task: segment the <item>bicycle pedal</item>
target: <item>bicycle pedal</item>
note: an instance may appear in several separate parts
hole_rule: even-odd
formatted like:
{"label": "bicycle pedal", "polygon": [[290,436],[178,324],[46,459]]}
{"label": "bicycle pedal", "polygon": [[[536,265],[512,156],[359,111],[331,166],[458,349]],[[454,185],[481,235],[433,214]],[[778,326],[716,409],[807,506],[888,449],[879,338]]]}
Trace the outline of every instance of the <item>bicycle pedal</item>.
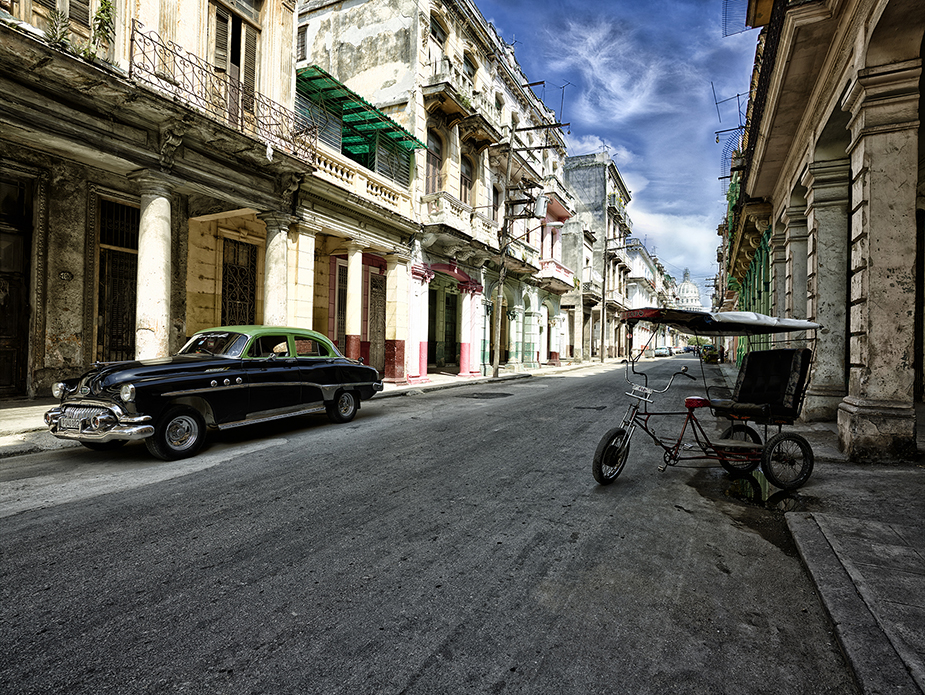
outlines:
{"label": "bicycle pedal", "polygon": [[659,472],[663,472],[666,470],[667,466],[667,464],[663,464],[665,463],[662,464],[658,466],[658,470]]}

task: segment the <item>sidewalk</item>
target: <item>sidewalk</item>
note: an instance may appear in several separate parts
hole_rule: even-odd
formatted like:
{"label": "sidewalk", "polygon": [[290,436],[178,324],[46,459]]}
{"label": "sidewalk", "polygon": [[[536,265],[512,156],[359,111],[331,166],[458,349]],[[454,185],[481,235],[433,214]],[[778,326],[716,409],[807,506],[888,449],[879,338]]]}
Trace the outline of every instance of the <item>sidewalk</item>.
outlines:
{"label": "sidewalk", "polygon": [[[807,485],[797,492],[811,510],[788,512],[784,516],[803,561],[832,620],[834,631],[863,694],[923,695],[925,691],[925,464],[863,465],[849,463],[839,450],[836,423],[796,424],[792,429],[811,441],[817,466]],[[43,413],[57,402],[53,399],[0,402],[0,466],[5,457],[76,446],[80,444],[56,439],[45,431]],[[616,359],[603,363],[592,361],[503,375],[497,381],[488,377],[466,378],[443,373],[429,374],[430,383],[398,386],[388,383],[377,399],[466,385],[509,380],[578,369],[618,366]],[[737,371],[733,365],[706,366],[706,378],[712,383],[734,385]]]}
{"label": "sidewalk", "polygon": [[[922,695],[925,691],[925,464],[921,458],[916,464],[874,465],[851,464],[838,448],[838,434],[835,422],[799,423],[788,430],[802,434],[812,444],[816,465],[812,478],[797,493],[808,499],[806,506],[822,511],[797,511],[785,513],[785,519],[803,561],[832,620],[836,636],[863,694]],[[734,385],[737,371],[734,365],[722,364],[719,368],[728,386]],[[920,455],[923,449],[920,424]]]}

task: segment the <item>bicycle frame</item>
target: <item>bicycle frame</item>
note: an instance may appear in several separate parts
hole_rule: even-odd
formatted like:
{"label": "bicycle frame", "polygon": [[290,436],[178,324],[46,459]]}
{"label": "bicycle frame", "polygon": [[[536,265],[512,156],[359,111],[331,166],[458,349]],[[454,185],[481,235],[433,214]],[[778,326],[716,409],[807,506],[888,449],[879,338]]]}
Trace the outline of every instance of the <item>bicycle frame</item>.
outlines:
{"label": "bicycle frame", "polygon": [[[746,446],[744,442],[731,446],[724,446],[718,441],[713,443],[694,411],[703,405],[689,405],[685,411],[649,412],[647,404],[653,402],[650,396],[667,391],[678,374],[687,375],[686,367],[679,372],[673,374],[665,388],[658,390],[632,383],[626,375],[626,380],[633,388],[627,395],[634,399],[627,409],[622,422],[622,427],[627,433],[625,442],[630,443],[637,428],[642,429],[664,452],[664,462],[658,469],[663,472],[669,465],[676,465],[679,461],[694,460],[724,460],[735,463],[751,463],[760,460],[760,450]],[[651,418],[662,416],[685,416],[680,432],[675,440],[658,436],[650,425]],[[682,449],[689,426],[694,440],[702,453],[701,455],[682,455]],[[634,374],[644,375],[634,369]]]}

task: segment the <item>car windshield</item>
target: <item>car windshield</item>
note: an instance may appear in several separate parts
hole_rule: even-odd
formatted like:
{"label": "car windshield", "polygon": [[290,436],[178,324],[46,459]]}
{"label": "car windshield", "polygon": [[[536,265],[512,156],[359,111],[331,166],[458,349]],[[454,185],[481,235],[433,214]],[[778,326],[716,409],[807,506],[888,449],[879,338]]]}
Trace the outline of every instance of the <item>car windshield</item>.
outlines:
{"label": "car windshield", "polygon": [[248,340],[247,336],[239,333],[224,331],[209,332],[194,335],[180,351],[179,354],[203,354],[230,357],[240,357]]}

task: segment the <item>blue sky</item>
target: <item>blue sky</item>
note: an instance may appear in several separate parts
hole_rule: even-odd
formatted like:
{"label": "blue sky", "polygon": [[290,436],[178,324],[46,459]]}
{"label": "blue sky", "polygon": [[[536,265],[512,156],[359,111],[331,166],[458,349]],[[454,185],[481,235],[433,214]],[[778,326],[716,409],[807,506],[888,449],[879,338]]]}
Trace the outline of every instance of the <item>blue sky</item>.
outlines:
{"label": "blue sky", "polygon": [[[716,132],[740,125],[736,95],[747,92],[752,70],[757,31],[722,37],[722,0],[553,0],[475,0],[477,6],[508,44],[514,43],[516,56],[530,82],[546,80],[546,87],[534,87],[538,95],[570,126],[569,153],[574,155],[606,150],[610,153],[633,196],[628,210],[634,224],[633,236],[643,240],[679,282],[686,266],[700,288],[704,304],[710,304],[706,280],[717,272],[716,249],[720,242],[715,229],[723,221],[726,205],[722,175],[723,146],[729,133],[722,133],[717,145]],[[713,91],[721,102],[718,116]],[[567,83],[562,111],[562,86]]]}

